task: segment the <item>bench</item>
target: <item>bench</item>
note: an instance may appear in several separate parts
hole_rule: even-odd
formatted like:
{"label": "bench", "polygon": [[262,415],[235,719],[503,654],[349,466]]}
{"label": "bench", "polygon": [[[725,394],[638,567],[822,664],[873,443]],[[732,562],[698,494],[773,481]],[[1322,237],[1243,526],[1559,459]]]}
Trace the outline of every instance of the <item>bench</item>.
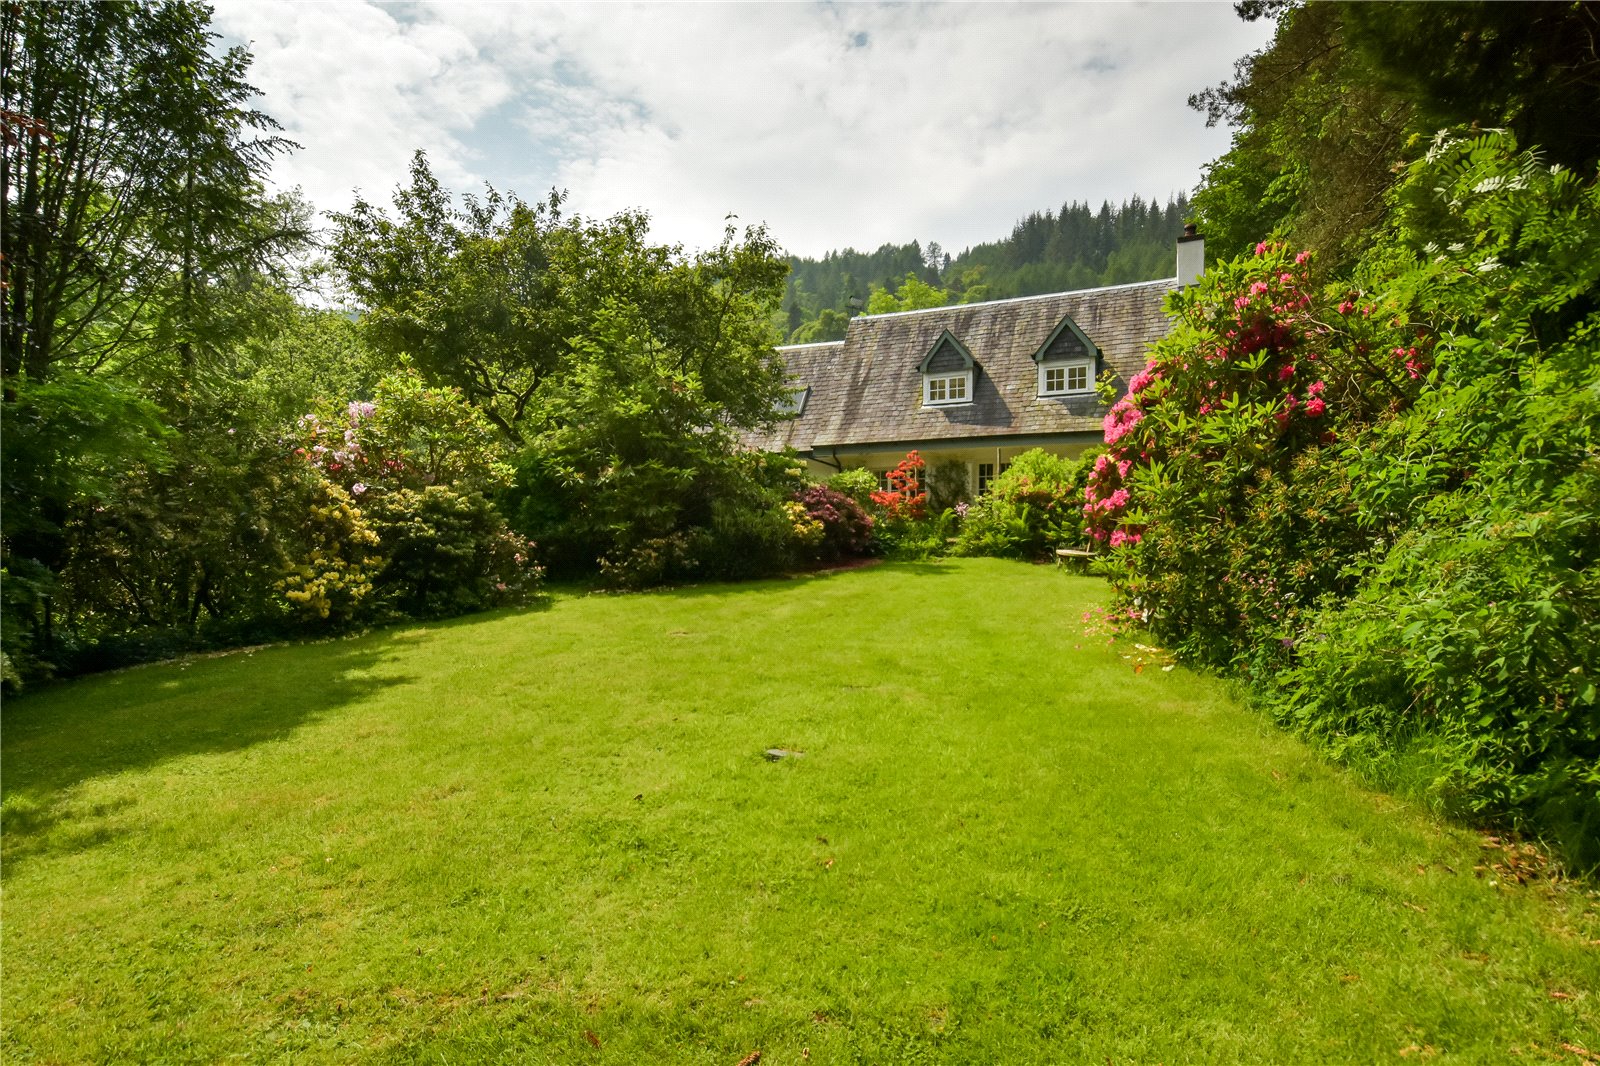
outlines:
{"label": "bench", "polygon": [[1090,562],[1097,557],[1096,553],[1091,551],[1067,548],[1060,548],[1055,550],[1056,566],[1072,566],[1086,573]]}

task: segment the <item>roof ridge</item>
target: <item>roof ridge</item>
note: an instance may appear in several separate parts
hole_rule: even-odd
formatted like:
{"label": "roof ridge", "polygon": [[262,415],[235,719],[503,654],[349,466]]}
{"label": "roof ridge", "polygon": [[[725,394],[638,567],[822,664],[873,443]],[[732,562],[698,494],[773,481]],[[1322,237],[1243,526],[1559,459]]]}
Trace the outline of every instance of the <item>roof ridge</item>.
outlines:
{"label": "roof ridge", "polygon": [[838,340],[801,343],[802,344],[780,345],[774,346],[774,350],[781,351],[787,351],[841,345],[845,343],[843,339]]}
{"label": "roof ridge", "polygon": [[1174,283],[1178,279],[1174,276],[1155,280],[1064,291],[965,304],[949,304],[938,307],[874,314],[863,314],[851,319],[852,322],[864,319],[886,319],[892,317],[907,316],[962,309],[988,307],[1030,301],[1044,300],[1064,296],[1073,296]]}

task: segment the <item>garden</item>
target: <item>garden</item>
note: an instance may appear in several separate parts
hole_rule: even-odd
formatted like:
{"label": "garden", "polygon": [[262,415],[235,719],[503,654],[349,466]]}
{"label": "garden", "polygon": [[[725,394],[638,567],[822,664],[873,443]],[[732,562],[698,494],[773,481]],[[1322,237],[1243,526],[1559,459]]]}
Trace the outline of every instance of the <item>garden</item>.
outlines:
{"label": "garden", "polygon": [[[862,469],[814,482],[798,455],[748,452],[740,435],[780,420],[793,387],[776,352],[788,259],[764,226],[735,227],[699,251],[652,240],[648,213],[572,214],[564,193],[454,195],[420,150],[391,198],[326,216],[267,184],[273,160],[292,150],[198,4],[32,4],[1,10],[6,250],[0,318],[0,656],[5,1057],[17,1061],[1051,1061],[1600,1060],[1600,439],[1600,106],[1566,108],[1595,59],[1563,52],[1590,10],[1431,4],[1453,32],[1430,32],[1413,6],[1241,3],[1243,17],[1277,19],[1276,40],[1190,104],[1237,131],[1192,200],[1212,255],[1201,280],[1169,297],[1172,329],[1129,380],[1103,375],[1104,442],[1073,458],[1028,451],[977,494],[916,451],[880,481]],[[1094,545],[1089,575],[1038,565],[1059,548]]]}
{"label": "garden", "polygon": [[509,609],[310,644],[247,649],[99,675],[33,694],[8,709],[3,756],[7,1061],[724,1062],[1103,1061],[1501,1061],[1573,1057],[1600,1027],[1600,898],[1505,838],[1473,832],[1341,772],[1234,700],[1226,685],[1105,630],[1103,581],[1001,559],[954,559],[622,595],[554,591],[535,609]]}

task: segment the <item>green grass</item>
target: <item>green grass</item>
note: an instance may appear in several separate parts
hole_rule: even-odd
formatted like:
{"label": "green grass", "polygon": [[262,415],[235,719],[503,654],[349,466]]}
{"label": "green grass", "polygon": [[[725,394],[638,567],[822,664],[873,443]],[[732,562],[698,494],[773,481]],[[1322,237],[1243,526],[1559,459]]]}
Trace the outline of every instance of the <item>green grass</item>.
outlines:
{"label": "green grass", "polygon": [[[1079,614],[1103,593],[1099,582],[1018,564],[973,559],[643,595],[558,598],[548,609],[389,630],[364,637],[138,669],[64,685],[8,704],[4,720],[4,1062],[254,1061],[735,1063],[756,1048],[771,1063],[1323,1061],[1578,1061],[1563,1045],[1600,1051],[1600,918],[1594,893],[1571,885],[1490,883],[1478,837],[1355,784],[1233,702],[1219,684],[1182,670],[1133,672],[1125,648],[1085,634]],[[804,757],[766,762],[770,747],[803,750]]]}

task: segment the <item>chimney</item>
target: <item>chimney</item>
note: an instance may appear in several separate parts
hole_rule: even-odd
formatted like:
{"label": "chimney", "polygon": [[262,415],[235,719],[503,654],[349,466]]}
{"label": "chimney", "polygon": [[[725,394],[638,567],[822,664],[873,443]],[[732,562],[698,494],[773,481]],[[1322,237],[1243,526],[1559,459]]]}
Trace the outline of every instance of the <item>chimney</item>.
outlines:
{"label": "chimney", "polygon": [[1195,224],[1189,223],[1185,225],[1183,235],[1176,239],[1176,276],[1180,287],[1186,287],[1195,283],[1204,272],[1204,237],[1197,233]]}

